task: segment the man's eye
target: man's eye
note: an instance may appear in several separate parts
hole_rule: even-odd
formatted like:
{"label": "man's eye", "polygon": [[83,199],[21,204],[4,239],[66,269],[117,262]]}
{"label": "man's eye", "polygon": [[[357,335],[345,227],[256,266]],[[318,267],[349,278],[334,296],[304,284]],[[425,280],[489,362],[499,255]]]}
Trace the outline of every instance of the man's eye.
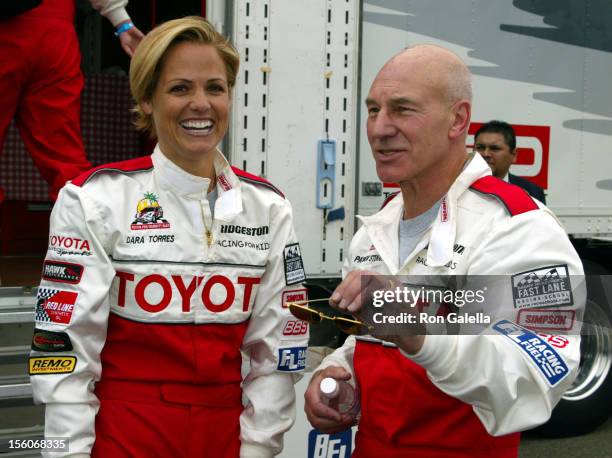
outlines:
{"label": "man's eye", "polygon": [[375,107],[369,107],[367,110],[369,115],[375,114],[379,112],[379,108]]}

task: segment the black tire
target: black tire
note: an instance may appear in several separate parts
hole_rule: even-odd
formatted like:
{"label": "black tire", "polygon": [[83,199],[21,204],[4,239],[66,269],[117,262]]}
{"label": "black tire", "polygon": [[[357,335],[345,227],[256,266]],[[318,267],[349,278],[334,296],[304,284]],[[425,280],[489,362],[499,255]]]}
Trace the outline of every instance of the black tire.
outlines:
{"label": "black tire", "polygon": [[[596,264],[586,261],[584,265],[587,276],[587,288],[588,298],[585,311],[583,332],[581,344],[581,361],[578,375],[575,381],[565,394],[552,413],[551,419],[545,424],[531,431],[539,436],[556,438],[577,436],[591,432],[606,421],[612,412],[612,312],[610,305],[612,298],[612,278],[607,270]],[[589,331],[585,332],[585,327],[590,327]]]}

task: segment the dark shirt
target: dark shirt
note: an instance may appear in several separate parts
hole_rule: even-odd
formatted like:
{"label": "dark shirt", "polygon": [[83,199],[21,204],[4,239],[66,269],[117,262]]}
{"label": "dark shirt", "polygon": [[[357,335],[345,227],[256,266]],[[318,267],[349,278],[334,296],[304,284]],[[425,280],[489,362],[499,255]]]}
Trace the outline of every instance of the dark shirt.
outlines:
{"label": "dark shirt", "polygon": [[537,185],[521,177],[512,174],[508,174],[508,179],[509,183],[514,184],[521,187],[527,191],[531,196],[537,199],[541,202],[545,204],[545,195],[543,189]]}

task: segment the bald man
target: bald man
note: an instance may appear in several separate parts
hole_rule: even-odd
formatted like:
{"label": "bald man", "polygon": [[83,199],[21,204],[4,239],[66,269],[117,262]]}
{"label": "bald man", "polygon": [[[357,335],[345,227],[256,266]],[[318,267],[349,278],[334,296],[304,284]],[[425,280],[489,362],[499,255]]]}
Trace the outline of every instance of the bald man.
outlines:
{"label": "bald man", "polygon": [[[540,299],[524,285],[549,275],[583,274],[582,265],[567,236],[550,212],[521,190],[491,176],[491,170],[479,154],[467,154],[465,143],[471,112],[471,74],[463,62],[447,49],[424,44],[401,52],[385,64],[372,83],[366,102],[368,112],[367,132],[380,181],[400,183],[401,192],[390,198],[377,214],[360,218],[363,224],[354,237],[343,268],[344,279],[332,295],[331,306],[364,320],[375,311],[385,312],[385,305],[378,307],[361,288],[372,284],[381,291],[407,285],[414,275],[431,276],[501,275],[500,294],[485,304],[454,304],[456,313],[468,313],[476,305],[493,319],[488,329],[461,335],[438,335],[436,330],[419,318],[418,308],[404,304],[406,314],[416,319],[388,331],[371,321],[370,336],[349,337],[343,346],[327,357],[313,375],[306,393],[305,411],[311,424],[325,433],[338,432],[352,425],[355,419],[330,407],[320,395],[320,382],[325,376],[345,380],[360,387],[361,413],[354,457],[517,457],[520,437],[517,432],[544,423],[575,376],[579,361],[580,335],[554,336],[536,333],[516,324]],[[577,289],[569,303],[556,304],[581,317],[585,292]],[[423,311],[431,315],[450,316],[444,306],[420,303]],[[554,358],[558,364],[552,372],[543,366]],[[513,292],[521,291],[522,302],[514,299]]]}

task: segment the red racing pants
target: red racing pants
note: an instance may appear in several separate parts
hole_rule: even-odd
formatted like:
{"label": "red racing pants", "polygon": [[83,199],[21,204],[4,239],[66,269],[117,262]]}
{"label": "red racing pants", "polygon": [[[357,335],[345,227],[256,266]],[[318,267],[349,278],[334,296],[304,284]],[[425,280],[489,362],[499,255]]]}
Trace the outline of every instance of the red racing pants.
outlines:
{"label": "red racing pants", "polygon": [[[0,152],[10,123],[14,117],[26,147],[44,179],[50,184],[50,199],[56,199],[58,191],[66,181],[91,168],[84,150],[80,127],[80,97],[83,86],[83,77],[80,70],[81,57],[74,25],[74,0],[44,0],[40,6],[17,16],[0,21],[0,101]],[[0,188],[0,203],[5,193]]]}
{"label": "red racing pants", "polygon": [[238,458],[240,448],[240,430],[239,417],[243,409],[239,384],[216,385],[212,386],[175,383],[168,384],[113,381],[102,381],[96,383],[96,394],[100,400],[100,409],[96,417],[96,438],[92,452],[92,458],[158,458]]}

